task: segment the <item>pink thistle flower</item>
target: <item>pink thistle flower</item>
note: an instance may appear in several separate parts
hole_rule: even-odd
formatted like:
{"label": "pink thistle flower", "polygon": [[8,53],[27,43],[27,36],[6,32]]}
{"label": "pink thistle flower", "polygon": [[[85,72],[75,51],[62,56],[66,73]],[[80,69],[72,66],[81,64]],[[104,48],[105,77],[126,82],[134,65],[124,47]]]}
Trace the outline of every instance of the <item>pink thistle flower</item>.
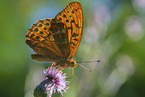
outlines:
{"label": "pink thistle flower", "polygon": [[69,81],[64,80],[66,79],[66,74],[61,71],[63,70],[61,70],[58,72],[59,69],[56,69],[56,67],[52,67],[49,69],[44,70],[45,75],[46,73],[46,78],[37,86],[36,87],[34,90],[34,97],[51,97],[53,93],[57,92],[56,91],[56,89],[59,94],[60,92],[62,96],[65,91],[66,93],[66,90],[70,87],[66,86],[69,84]]}

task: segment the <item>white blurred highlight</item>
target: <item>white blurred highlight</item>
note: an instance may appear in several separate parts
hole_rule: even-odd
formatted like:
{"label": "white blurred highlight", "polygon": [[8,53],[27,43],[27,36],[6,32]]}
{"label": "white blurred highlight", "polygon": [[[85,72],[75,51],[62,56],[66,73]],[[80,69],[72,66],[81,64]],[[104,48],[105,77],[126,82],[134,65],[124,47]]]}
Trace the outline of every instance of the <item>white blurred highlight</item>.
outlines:
{"label": "white blurred highlight", "polygon": [[144,34],[142,24],[140,19],[138,18],[140,17],[134,16],[130,17],[127,21],[125,26],[125,30],[127,34],[133,41],[137,41],[143,38],[144,36]]}
{"label": "white blurred highlight", "polygon": [[34,88],[43,80],[45,75],[44,74],[43,72],[44,68],[45,67],[43,67],[39,64],[41,66],[35,65],[35,66],[31,64],[30,67],[29,72],[26,78],[25,87],[25,96],[23,97],[33,97]]}
{"label": "white blurred highlight", "polygon": [[120,55],[117,59],[116,63],[117,67],[117,68],[113,70],[111,74],[110,74],[103,87],[106,89],[104,89],[107,94],[113,94],[115,95],[118,91],[124,82],[131,76],[132,76],[135,70],[133,62],[130,56],[126,55]]}
{"label": "white blurred highlight", "polygon": [[106,30],[105,26],[110,18],[110,14],[109,10],[106,5],[105,5],[101,3],[99,3],[99,5],[98,3],[96,7],[96,5],[92,7],[95,7],[91,9],[94,9],[92,13],[93,14],[91,17],[91,14],[87,20],[89,21],[87,21],[87,25],[86,29],[83,30],[86,32],[84,35],[85,40],[88,42],[93,43],[97,42],[100,31],[102,34],[102,31]]}
{"label": "white blurred highlight", "polygon": [[134,2],[132,2],[135,9],[140,12],[144,12],[145,10],[145,0],[131,0]]}

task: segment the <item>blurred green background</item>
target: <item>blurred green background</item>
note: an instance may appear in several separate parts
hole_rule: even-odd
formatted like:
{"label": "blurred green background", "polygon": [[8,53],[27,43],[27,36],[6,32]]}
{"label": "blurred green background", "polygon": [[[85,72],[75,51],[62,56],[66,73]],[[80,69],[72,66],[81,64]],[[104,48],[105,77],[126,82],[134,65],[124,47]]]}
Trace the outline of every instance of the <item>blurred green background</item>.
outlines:
{"label": "blurred green background", "polygon": [[[82,41],[74,58],[78,61],[87,60],[96,60],[100,59],[102,61],[99,63],[81,63],[86,67],[92,69],[92,72],[88,72],[78,65],[75,69],[75,75],[70,81],[69,88],[63,97],[144,97],[145,93],[145,36],[144,38],[145,30],[144,28],[145,24],[145,0],[79,0],[82,5],[84,16],[84,25]],[[33,91],[36,85],[40,83],[44,77],[43,71],[44,67],[48,67],[48,63],[40,62],[31,59],[30,55],[35,52],[26,45],[25,40],[25,35],[27,31],[32,24],[38,20],[46,18],[52,18],[68,4],[73,0],[0,0],[0,97],[33,97]],[[64,70],[68,76],[71,76],[71,69],[67,68]],[[56,93],[51,97],[61,97],[61,94]]]}

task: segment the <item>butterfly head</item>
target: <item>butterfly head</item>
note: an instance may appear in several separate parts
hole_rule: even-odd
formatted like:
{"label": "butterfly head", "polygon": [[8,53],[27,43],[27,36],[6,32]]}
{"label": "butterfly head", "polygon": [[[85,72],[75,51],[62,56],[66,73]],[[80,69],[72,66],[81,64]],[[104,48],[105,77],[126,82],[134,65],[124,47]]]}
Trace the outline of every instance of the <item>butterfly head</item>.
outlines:
{"label": "butterfly head", "polygon": [[78,64],[75,60],[71,59],[70,62],[70,67],[75,68]]}

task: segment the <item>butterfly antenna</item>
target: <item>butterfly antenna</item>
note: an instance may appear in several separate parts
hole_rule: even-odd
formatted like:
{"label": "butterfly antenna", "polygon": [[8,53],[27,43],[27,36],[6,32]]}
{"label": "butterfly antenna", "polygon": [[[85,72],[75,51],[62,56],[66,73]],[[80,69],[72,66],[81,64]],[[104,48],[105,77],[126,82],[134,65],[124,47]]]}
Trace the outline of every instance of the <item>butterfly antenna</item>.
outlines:
{"label": "butterfly antenna", "polygon": [[[76,63],[88,63],[97,62],[101,62],[101,60],[96,60],[98,61],[81,61]],[[88,71],[90,71],[91,73],[91,69],[89,69],[80,64],[77,65],[79,65]]]}
{"label": "butterfly antenna", "polygon": [[88,63],[97,62],[101,62],[101,60],[96,60],[98,61],[81,61],[76,63]]}
{"label": "butterfly antenna", "polygon": [[77,65],[79,65],[88,71],[90,71],[91,73],[91,69],[89,69],[80,64]]}

